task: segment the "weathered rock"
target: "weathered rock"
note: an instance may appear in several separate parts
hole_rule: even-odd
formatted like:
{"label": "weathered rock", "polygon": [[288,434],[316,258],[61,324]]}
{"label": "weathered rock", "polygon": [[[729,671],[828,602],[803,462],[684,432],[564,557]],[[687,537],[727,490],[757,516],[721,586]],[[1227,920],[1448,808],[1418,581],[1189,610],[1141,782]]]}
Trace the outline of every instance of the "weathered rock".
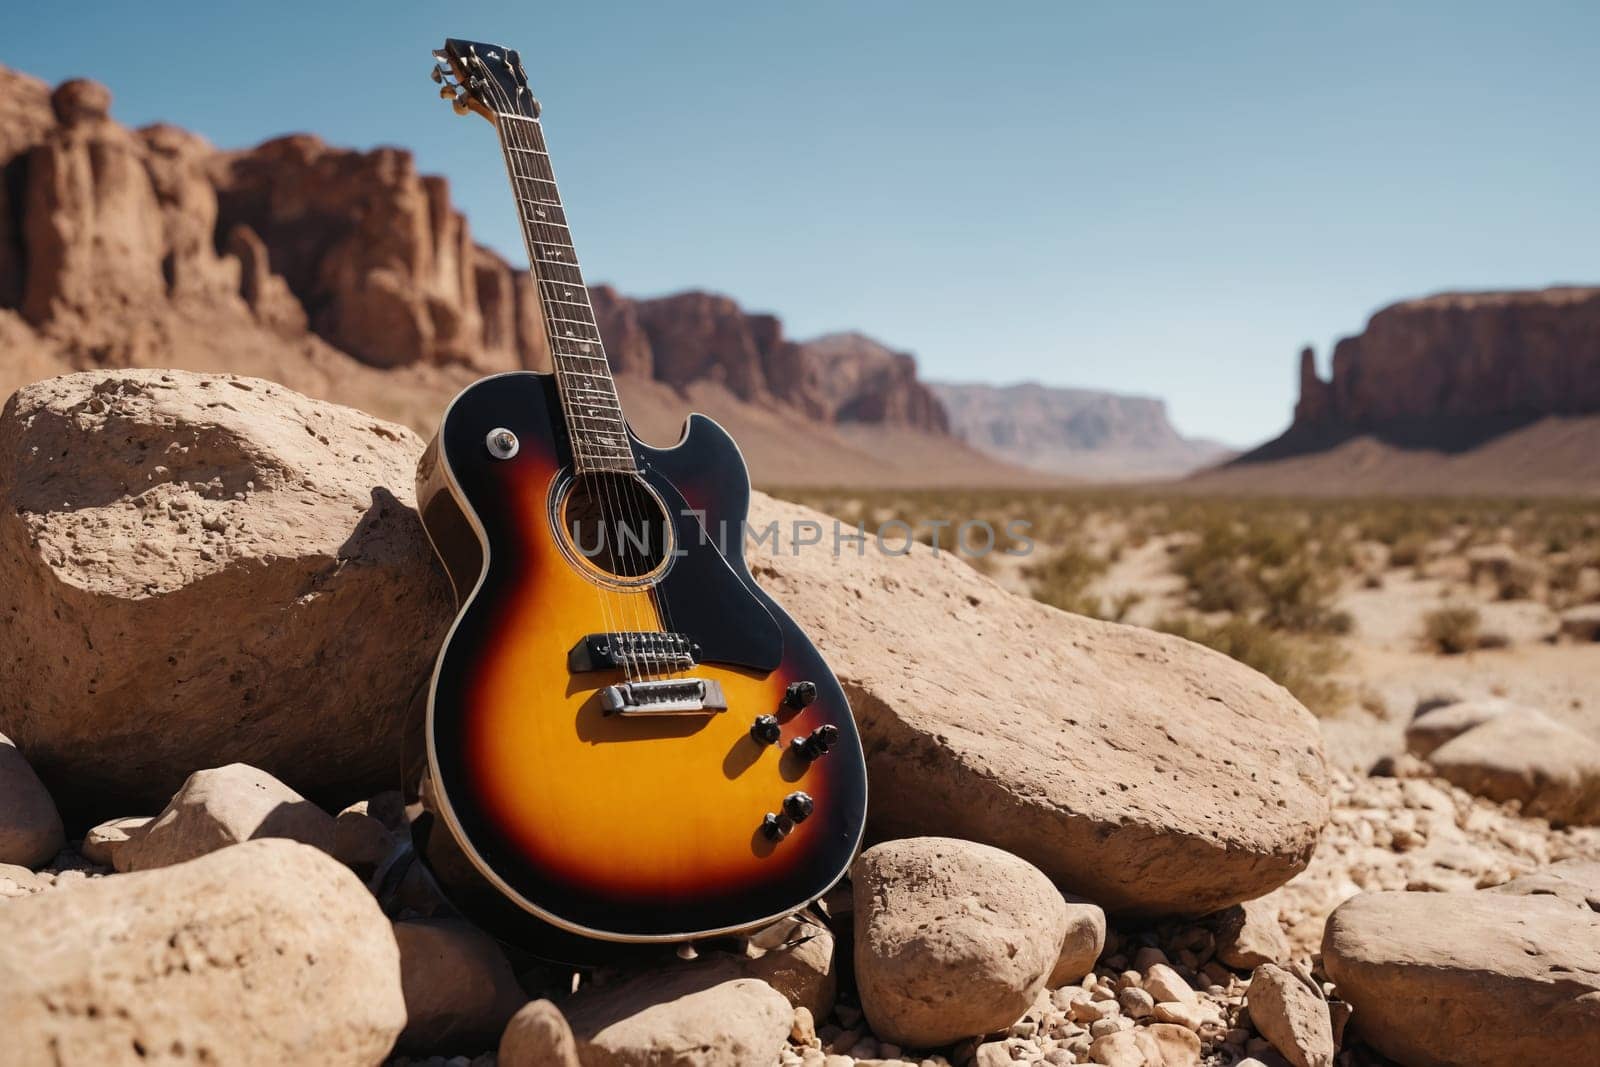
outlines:
{"label": "weathered rock", "polygon": [[496,1063],[498,1067],[581,1067],[574,1036],[565,1018],[551,1001],[541,999],[528,1003],[515,1014],[507,1025],[499,1043]]}
{"label": "weathered rock", "polygon": [[1585,907],[1600,914],[1600,860],[1570,859],[1556,863],[1493,888],[1491,892],[1530,896],[1552,896],[1578,907]]}
{"label": "weathered rock", "polygon": [[119,871],[128,871],[127,860],[122,855],[127,842],[141,835],[154,820],[150,815],[113,819],[93,827],[86,833],[79,850],[84,859],[101,866],[112,867]]}
{"label": "weathered rock", "polygon": [[1532,710],[1503,699],[1493,699],[1453,702],[1431,707],[1418,713],[1408,725],[1405,732],[1406,749],[1413,756],[1426,759],[1440,746],[1492,719],[1509,713],[1519,717],[1526,717]]}
{"label": "weathered rock", "polygon": [[1191,1030],[1181,1026],[1163,1023],[1156,1023],[1147,1028],[1147,1032],[1153,1040],[1160,1057],[1159,1064],[1163,1067],[1198,1067],[1201,1051],[1200,1038]]}
{"label": "weathered rock", "polygon": [[1199,1063],[1200,1043],[1196,1035],[1180,1026],[1168,1024],[1156,1024],[1147,1028],[1115,1031],[1095,1039],[1089,1050],[1092,1062],[1110,1067],[1195,1067]]}
{"label": "weathered rock", "polygon": [[[374,366],[480,360],[487,354],[476,285],[479,260],[466,220],[450,204],[445,179],[419,175],[410,152],[387,146],[365,153],[331,147],[309,135],[294,135],[220,158],[213,167],[223,228],[246,224],[273,252],[274,267],[310,314],[312,329],[336,347]],[[506,368],[483,363],[483,370]]]}
{"label": "weathered rock", "polygon": [[1168,964],[1157,963],[1149,967],[1145,973],[1143,987],[1159,1002],[1174,1002],[1192,1005],[1197,1003],[1196,995],[1192,987]]}
{"label": "weathered rock", "polygon": [[192,773],[162,813],[116,851],[123,870],[136,871],[177,864],[247,840],[284,837],[332,853],[335,827],[331,816],[265,772],[241,763]]}
{"label": "weathered rock", "polygon": [[1519,801],[1525,814],[1542,817],[1559,824],[1590,824],[1600,822],[1600,744],[1575,730],[1536,712],[1498,716],[1464,733],[1434,750],[1429,759],[1439,776],[1468,791],[1499,802]]}
{"label": "weathered rock", "polygon": [[1297,410],[1296,426],[1330,423],[1361,425],[1408,418],[1518,416],[1600,411],[1600,332],[1600,288],[1558,287],[1534,291],[1445,293],[1391,305],[1374,314],[1362,334],[1340,340],[1333,353],[1333,375],[1325,396]]}
{"label": "weathered rock", "polygon": [[516,1013],[528,1000],[497,942],[476,928],[458,918],[396,922],[393,933],[399,948],[407,1021],[399,1042],[400,1048],[417,1053],[449,1053],[477,1050],[495,1045]]}
{"label": "weathered rock", "polygon": [[11,740],[0,733],[0,862],[30,867],[41,866],[57,854],[65,845],[63,826],[54,802],[36,774]]}
{"label": "weathered rock", "polygon": [[1523,896],[1512,893],[1420,893],[1384,892],[1359,894],[1336,909],[1328,920],[1322,948],[1324,968],[1354,1012],[1351,1024],[1366,1042],[1396,1061],[1419,1067],[1483,1067],[1512,1063],[1589,1063],[1600,1046],[1600,914],[1549,896]]}
{"label": "weathered rock", "polygon": [[786,1042],[795,1011],[783,996],[762,981],[744,976],[740,963],[725,959],[637,974],[615,985],[582,990],[563,1004],[584,1067],[743,1067],[747,1064],[773,1063]]}
{"label": "weathered rock", "polygon": [[1325,1000],[1289,971],[1269,963],[1256,967],[1252,975],[1247,996],[1250,1019],[1260,1033],[1295,1067],[1332,1067],[1335,1047],[1328,1008]]}
{"label": "weathered rock", "polygon": [[1067,925],[1059,956],[1046,983],[1051,988],[1078,981],[1093,968],[1104,948],[1106,933],[1105,913],[1099,906],[1091,903],[1068,899],[1067,904]]}
{"label": "weathered rock", "polygon": [[[871,778],[873,832],[889,838],[941,833],[995,845],[1032,862],[1063,887],[1113,911],[1202,914],[1263,894],[1305,868],[1327,814],[1327,774],[1316,721],[1283,689],[1229,658],[1165,634],[1081,618],[1005,592],[954,556],[916,544],[904,556],[794,547],[796,525],[812,521],[828,532],[831,518],[755,494],[751,522],[758,531],[776,520],[780,535],[748,550],[756,576],[818,640],[849,696],[864,738]],[[889,537],[885,547],[899,553],[903,542]]]}
{"label": "weathered rock", "polygon": [[[9,654],[0,661],[0,724],[26,751],[43,781],[56,785],[70,816],[103,816],[164,803],[191,771],[245,758],[310,797],[343,803],[394,781],[403,721],[451,616],[449,592],[411,505],[414,461],[421,445],[408,430],[261,381],[172,371],[86,372],[40,382],[16,393],[0,416],[0,616],[8,619]],[[373,626],[380,619],[407,619],[404,626]]]}
{"label": "weathered rock", "polygon": [[307,846],[285,841],[256,841],[161,870],[88,881],[69,892],[53,891],[0,905],[0,1032],[5,1034],[7,1062],[21,1066],[125,1063],[153,1057],[172,1063],[339,1063],[376,1065],[384,1059],[405,1022],[398,955],[388,922],[359,881],[339,863]]}
{"label": "weathered rock", "polygon": [[825,1019],[832,1013],[837,990],[838,976],[835,959],[835,937],[826,927],[801,917],[791,917],[783,920],[751,936],[747,950],[750,957],[744,973],[766,982],[798,1008],[805,1007],[815,1019]]}
{"label": "weathered rock", "polygon": [[22,310],[35,325],[52,320],[70,321],[75,332],[102,333],[131,308],[166,299],[166,282],[161,269],[166,245],[156,193],[145,164],[146,148],[139,136],[107,118],[111,97],[104,87],[79,78],[61,84],[50,98],[59,124],[29,153],[22,233],[28,258]]}
{"label": "weathered rock", "polygon": [[1017,1021],[1033,1003],[1058,960],[1067,922],[1065,901],[1041,872],[1026,862],[992,847],[945,838],[917,838],[879,844],[862,854],[851,869],[855,898],[855,974],[863,1008],[875,1034],[912,1047],[928,1048],[1002,1029]]}
{"label": "weathered rock", "polygon": [[1279,909],[1269,901],[1259,899],[1245,902],[1220,914],[1217,924],[1215,954],[1226,966],[1249,971],[1263,964],[1282,962],[1290,957],[1290,947],[1288,939],[1279,922]]}
{"label": "weathered rock", "polygon": [[1576,641],[1585,642],[1600,641],[1600,603],[1576,606],[1563,611],[1560,616],[1560,631],[1562,635]]}

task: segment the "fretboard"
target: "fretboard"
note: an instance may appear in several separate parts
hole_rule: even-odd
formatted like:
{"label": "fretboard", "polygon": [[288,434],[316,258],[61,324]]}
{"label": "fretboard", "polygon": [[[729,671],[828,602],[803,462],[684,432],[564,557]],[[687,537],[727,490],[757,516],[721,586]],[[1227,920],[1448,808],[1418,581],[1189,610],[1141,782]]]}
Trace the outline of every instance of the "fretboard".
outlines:
{"label": "fretboard", "polygon": [[578,472],[637,470],[619,400],[581,271],[538,119],[503,112],[499,117],[500,138],[530,261],[530,270],[540,298],[549,350]]}

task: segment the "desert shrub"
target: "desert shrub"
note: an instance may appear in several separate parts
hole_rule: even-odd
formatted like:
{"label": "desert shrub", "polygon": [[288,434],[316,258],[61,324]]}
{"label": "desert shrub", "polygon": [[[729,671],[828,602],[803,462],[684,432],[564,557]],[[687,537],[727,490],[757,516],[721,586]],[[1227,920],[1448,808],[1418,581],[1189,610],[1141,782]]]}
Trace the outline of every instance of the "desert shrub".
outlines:
{"label": "desert shrub", "polygon": [[1346,695],[1342,687],[1328,675],[1342,659],[1338,650],[1325,642],[1278,633],[1256,622],[1236,616],[1214,624],[1188,615],[1159,620],[1155,628],[1212,648],[1260,672],[1290,691],[1310,710],[1319,715],[1331,714],[1344,704]]}
{"label": "desert shrub", "polygon": [[1479,647],[1481,616],[1477,609],[1469,606],[1446,606],[1427,613],[1423,620],[1425,644],[1431,649],[1446,654],[1460,654]]}
{"label": "desert shrub", "polygon": [[1402,568],[1415,566],[1423,561],[1426,549],[1432,540],[1427,534],[1419,531],[1413,531],[1402,536],[1390,546],[1389,563],[1393,568]]}
{"label": "desert shrub", "polygon": [[1107,569],[1107,562],[1074,542],[1071,542],[1042,561],[1025,567],[1024,572],[1030,583],[1030,590],[1035,599],[1067,611],[1098,616],[1101,610],[1100,599],[1087,594],[1088,586]]}

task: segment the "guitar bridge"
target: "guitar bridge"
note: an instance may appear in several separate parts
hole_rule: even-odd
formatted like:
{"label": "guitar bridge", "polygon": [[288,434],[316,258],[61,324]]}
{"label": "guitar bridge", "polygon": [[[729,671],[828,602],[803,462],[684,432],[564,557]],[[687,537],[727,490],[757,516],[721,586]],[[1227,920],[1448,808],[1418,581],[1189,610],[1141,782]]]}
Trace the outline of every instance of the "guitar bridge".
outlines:
{"label": "guitar bridge", "polygon": [[727,709],[727,703],[719,682],[714,679],[697,679],[689,678],[623,683],[606,687],[598,693],[602,709],[606,715],[661,715],[717,713]]}

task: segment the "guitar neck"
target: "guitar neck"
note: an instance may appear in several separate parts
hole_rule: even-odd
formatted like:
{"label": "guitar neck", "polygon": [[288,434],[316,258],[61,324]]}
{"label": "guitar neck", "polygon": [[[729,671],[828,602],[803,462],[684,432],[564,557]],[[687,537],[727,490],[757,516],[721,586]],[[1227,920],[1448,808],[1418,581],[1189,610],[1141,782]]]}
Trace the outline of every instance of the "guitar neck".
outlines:
{"label": "guitar neck", "polygon": [[576,255],[539,120],[522,114],[500,113],[496,122],[543,316],[546,336],[577,470],[637,472],[620,403],[588,293]]}

